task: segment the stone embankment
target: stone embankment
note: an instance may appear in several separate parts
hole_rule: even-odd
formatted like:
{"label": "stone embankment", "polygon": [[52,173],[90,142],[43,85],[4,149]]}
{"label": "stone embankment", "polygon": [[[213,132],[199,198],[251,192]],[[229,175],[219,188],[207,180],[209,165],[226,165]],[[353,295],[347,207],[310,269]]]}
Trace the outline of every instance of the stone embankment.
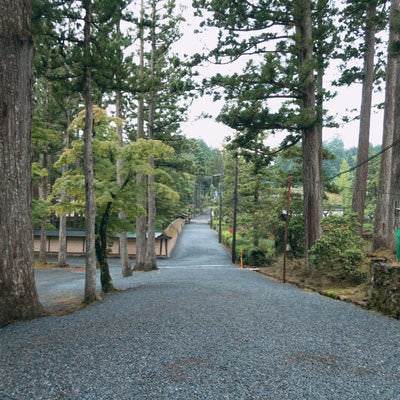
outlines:
{"label": "stone embankment", "polygon": [[394,317],[400,319],[400,266],[392,266],[387,263],[385,259],[373,259],[371,262],[371,280],[370,297],[368,303],[369,307]]}

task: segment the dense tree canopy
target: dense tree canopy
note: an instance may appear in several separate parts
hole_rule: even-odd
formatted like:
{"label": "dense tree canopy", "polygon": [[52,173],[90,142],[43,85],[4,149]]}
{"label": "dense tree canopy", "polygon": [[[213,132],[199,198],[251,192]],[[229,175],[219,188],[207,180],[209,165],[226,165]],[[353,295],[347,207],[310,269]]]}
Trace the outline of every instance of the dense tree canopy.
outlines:
{"label": "dense tree canopy", "polygon": [[[393,248],[397,217],[392,211],[399,204],[397,181],[390,176],[399,169],[397,94],[400,1],[373,0],[332,2],[327,0],[193,0],[191,10],[200,22],[199,32],[216,31],[216,44],[202,54],[181,55],[174,51],[175,44],[182,39],[183,12],[173,0],[143,0],[136,2],[125,0],[44,0],[31,2],[17,1],[21,14],[3,4],[0,88],[4,105],[9,101],[8,93],[22,94],[25,100],[19,107],[7,106],[1,114],[2,142],[9,145],[1,154],[5,181],[24,169],[21,158],[32,161],[32,177],[16,176],[25,204],[10,215],[13,226],[30,225],[24,232],[30,233],[33,226],[42,232],[41,261],[46,262],[46,229],[50,226],[60,230],[60,265],[65,265],[65,227],[85,227],[88,243],[86,301],[95,300],[96,261],[101,265],[103,290],[111,290],[112,284],[107,272],[107,237],[113,233],[136,230],[139,242],[143,238],[143,266],[155,267],[154,244],[155,229],[164,229],[178,213],[198,212],[204,207],[212,207],[215,214],[223,210],[220,220],[228,231],[234,220],[240,225],[239,238],[249,248],[248,258],[262,260],[282,249],[283,201],[289,175],[293,180],[294,201],[289,236],[290,245],[296,256],[305,255],[322,233],[321,218],[334,210],[357,212],[361,226],[370,231],[375,221],[375,245]],[[357,149],[345,149],[339,138],[323,144],[323,129],[336,124],[326,107],[331,85],[352,85],[363,83],[363,96],[360,100],[360,144]],[[185,138],[180,128],[194,97],[206,93],[225,103],[216,119],[234,130],[223,151],[210,149],[204,141]],[[39,311],[31,274],[32,255],[31,251],[18,258],[24,265],[8,260],[1,264],[0,272],[10,288],[16,280],[10,271],[19,270],[30,288],[19,287],[17,297],[23,304],[26,293],[34,307],[26,311],[23,305],[18,316]],[[383,147],[370,147],[368,127],[374,89],[386,89],[384,139]],[[217,73],[199,82],[197,67],[206,63],[238,65],[234,72]],[[1,199],[1,210],[9,210],[15,200],[6,191]],[[276,149],[266,139],[279,132],[284,132],[284,139]],[[333,83],[326,73],[331,65],[339,66],[340,76]],[[13,35],[19,35],[25,54],[15,53]],[[2,228],[11,222],[0,212]],[[9,115],[11,109],[24,110],[24,115]],[[1,237],[0,246],[7,255],[6,242]],[[21,139],[21,146],[13,146],[14,138]],[[28,84],[34,75],[33,93]],[[31,216],[30,193],[34,196]],[[1,324],[14,316],[3,316]],[[16,33],[12,28],[24,23]],[[13,73],[24,73],[20,80]],[[5,127],[16,127],[11,134]],[[21,162],[14,168],[14,158]]]}

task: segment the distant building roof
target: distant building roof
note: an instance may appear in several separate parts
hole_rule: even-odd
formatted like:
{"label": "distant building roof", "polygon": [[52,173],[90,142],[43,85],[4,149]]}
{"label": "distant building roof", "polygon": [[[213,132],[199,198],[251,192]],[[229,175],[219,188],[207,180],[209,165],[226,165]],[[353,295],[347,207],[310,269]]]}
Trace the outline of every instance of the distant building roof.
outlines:
{"label": "distant building roof", "polygon": [[[67,230],[66,232],[66,236],[69,237],[77,237],[84,238],[86,234],[84,230]],[[171,239],[171,237],[167,235],[163,232],[156,232],[155,236],[157,240],[158,239]],[[57,230],[47,230],[45,234],[49,237],[58,237],[59,235],[59,231]],[[136,233],[127,233],[127,238],[132,239],[136,239]],[[34,237],[35,235],[37,237],[41,235],[41,231],[39,230],[34,230]],[[112,236],[116,237],[121,237],[119,236],[121,235],[117,234]]]}
{"label": "distant building roof", "polygon": [[[69,237],[85,237],[85,231],[83,230],[67,230],[65,234]],[[58,237],[59,235],[59,231],[57,230],[48,230],[47,229],[46,234],[48,237]],[[34,230],[34,236],[39,236],[41,235],[41,231],[39,230]]]}

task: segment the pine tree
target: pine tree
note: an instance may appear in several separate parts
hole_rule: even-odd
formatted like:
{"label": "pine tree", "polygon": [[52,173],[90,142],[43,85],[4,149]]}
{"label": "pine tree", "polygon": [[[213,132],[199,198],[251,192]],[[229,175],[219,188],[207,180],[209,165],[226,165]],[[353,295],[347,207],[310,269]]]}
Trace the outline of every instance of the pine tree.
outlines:
{"label": "pine tree", "polygon": [[[338,55],[345,63],[340,67],[342,75],[338,83],[348,85],[356,83],[362,83],[362,92],[359,119],[360,117],[358,142],[357,165],[361,165],[356,170],[352,202],[352,209],[358,216],[361,232],[363,225],[367,188],[368,166],[369,145],[372,99],[373,90],[381,74],[381,60],[376,60],[377,34],[385,25],[385,10],[386,0],[368,0],[355,3],[348,1],[342,12],[341,23],[344,27],[343,38],[349,44],[342,50],[337,49]],[[357,64],[362,56],[363,64],[361,69],[352,64],[355,60]],[[365,39],[360,40],[361,36]]]}
{"label": "pine tree", "polygon": [[82,6],[85,13],[84,20],[83,65],[83,73],[85,112],[84,141],[84,168],[86,203],[85,215],[86,237],[86,257],[85,280],[85,289],[84,300],[87,304],[96,300],[96,259],[95,236],[96,210],[94,187],[94,168],[92,142],[93,130],[93,112],[92,71],[92,46],[91,42],[92,28],[92,0],[82,0]]}
{"label": "pine tree", "polygon": [[[146,3],[142,2],[139,23],[139,59],[137,79],[138,84],[137,95],[138,100],[137,115],[137,132],[136,137],[161,140],[167,143],[175,141],[179,130],[179,123],[184,119],[188,105],[185,99],[190,96],[193,89],[190,65],[171,52],[171,47],[181,36],[179,29],[179,24],[183,18],[176,14],[175,3],[162,0],[150,0]],[[146,214],[139,217],[136,224],[137,250],[135,269],[142,270],[150,270],[156,268],[155,242],[156,216],[156,202],[155,191],[158,184],[154,176],[138,176],[137,179],[142,191],[140,202]],[[157,164],[149,157],[149,164],[152,169]]]}
{"label": "pine tree", "polygon": [[374,76],[374,63],[376,24],[376,1],[371,1],[367,6],[367,10],[365,30],[364,76],[362,94],[360,114],[360,123],[358,147],[357,160],[357,165],[363,164],[356,170],[352,202],[352,211],[357,213],[361,232],[363,227],[368,173],[368,163],[363,162],[368,159],[369,151],[369,137],[372,99],[372,95]]}
{"label": "pine tree", "polygon": [[400,0],[392,0],[390,11],[388,53],[386,75],[385,104],[384,115],[383,138],[382,149],[386,149],[382,154],[375,216],[373,248],[377,249],[381,247],[390,248],[393,244],[393,227],[390,221],[394,210],[390,208],[391,204],[390,197],[392,186],[392,180],[394,167],[393,162],[393,150],[392,146],[396,136],[395,132],[396,122],[396,103],[399,82],[398,84],[399,65],[398,67],[399,54],[395,50],[400,39],[399,19],[400,9]]}
{"label": "pine tree", "polygon": [[0,181],[4,183],[0,196],[0,250],[1,254],[0,267],[0,327],[14,320],[36,317],[41,311],[41,309],[35,285],[33,269],[33,239],[31,219],[31,141],[32,105],[32,91],[33,43],[31,33],[31,2],[24,0],[8,1],[0,0],[0,29],[0,95],[1,99],[0,112]]}
{"label": "pine tree", "polygon": [[[96,106],[94,110],[94,130],[97,134],[93,139],[93,151],[96,173],[95,177],[96,231],[95,245],[96,251],[96,258],[100,268],[100,279],[103,291],[108,292],[113,290],[112,280],[110,275],[107,257],[108,251],[108,244],[110,237],[123,229],[132,229],[133,221],[140,211],[137,201],[137,190],[135,174],[138,170],[147,175],[153,175],[157,172],[148,165],[149,155],[155,159],[166,158],[172,153],[172,149],[158,141],[154,141],[142,139],[127,144],[121,148],[116,126],[122,124],[122,120],[114,117],[109,117],[104,110]],[[57,196],[63,188],[67,188],[67,202],[59,203],[53,207],[59,212],[83,212],[86,202],[81,189],[84,183],[84,168],[78,166],[78,160],[82,159],[84,147],[82,140],[79,136],[71,143],[71,148],[65,151],[56,165],[75,165],[74,169],[70,168],[67,174],[59,178],[53,188],[53,196]],[[69,127],[72,132],[80,132],[85,128],[86,111],[82,111]],[[125,208],[126,218],[122,221],[118,216],[121,207]],[[116,159],[122,160],[121,168],[117,168]]]}
{"label": "pine tree", "polygon": [[[77,93],[75,85],[76,77],[72,74],[71,61],[73,45],[71,41],[66,41],[67,31],[63,20],[64,16],[72,17],[65,9],[69,8],[71,1],[66,1],[55,4],[50,0],[35,3],[33,22],[33,29],[35,36],[35,47],[36,51],[35,62],[35,74],[36,78],[34,95],[35,107],[33,134],[38,132],[41,138],[39,142],[34,139],[33,144],[34,155],[42,150],[40,144],[44,141],[61,143],[60,137],[63,136],[63,151],[69,147],[69,136],[68,127],[71,121],[71,116],[77,112],[78,104]],[[59,214],[59,241],[58,264],[61,268],[67,265],[66,254],[66,231],[67,217],[63,214]],[[52,169],[53,157],[59,156],[60,146],[52,145],[50,162],[48,164],[48,174],[52,176],[49,182],[49,190],[57,173]],[[62,175],[66,172],[64,165],[61,171]],[[49,214],[49,206],[45,211]],[[63,201],[62,193],[59,200]]]}
{"label": "pine tree", "polygon": [[[313,17],[312,2],[308,0],[284,1],[259,1],[255,4],[228,1],[222,2],[201,0],[193,3],[200,9],[204,8],[213,14],[207,23],[220,29],[218,46],[210,53],[209,57],[214,57],[216,62],[233,61],[241,57],[251,57],[242,73],[226,77],[219,75],[211,79],[211,85],[223,88],[226,104],[219,118],[223,122],[243,134],[243,146],[246,146],[246,141],[261,132],[288,131],[283,146],[302,140],[303,156],[303,176],[304,210],[306,237],[306,249],[310,248],[320,234],[320,219],[322,215],[322,178],[321,173],[322,151],[322,143],[320,123],[322,112],[317,110],[315,71],[316,60],[314,56]],[[318,67],[324,69],[324,63]],[[320,51],[332,51],[326,49]]]}

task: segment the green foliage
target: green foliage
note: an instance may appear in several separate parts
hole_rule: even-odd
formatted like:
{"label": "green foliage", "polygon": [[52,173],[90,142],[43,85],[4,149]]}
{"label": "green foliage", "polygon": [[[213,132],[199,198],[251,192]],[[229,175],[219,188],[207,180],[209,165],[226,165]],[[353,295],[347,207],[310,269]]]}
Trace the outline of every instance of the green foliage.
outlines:
{"label": "green foliage", "polygon": [[177,214],[180,209],[179,205],[180,197],[178,193],[169,186],[165,184],[160,183],[156,183],[156,198],[157,220],[157,226],[159,229],[163,229],[169,225],[171,221],[175,219]]}
{"label": "green foliage", "polygon": [[[260,241],[259,246],[255,248],[252,242],[252,238],[245,234],[237,234],[236,249],[236,261],[239,262],[240,260],[240,250],[242,250],[243,263],[246,265],[258,267],[265,266],[271,263],[274,255],[274,244],[272,240],[264,240]],[[223,241],[227,246],[231,247],[232,241],[232,233],[226,232],[222,236]]]}
{"label": "green foliage", "polygon": [[[377,32],[385,28],[388,19],[387,0],[367,0],[349,1],[345,1],[345,6],[341,11],[340,20],[342,27],[340,35],[342,36],[341,41],[342,45],[337,47],[335,51],[335,57],[343,61],[339,68],[341,75],[337,82],[333,82],[337,85],[350,85],[356,82],[361,82],[364,77],[364,73],[360,65],[359,60],[363,57],[366,50],[364,37],[367,35],[367,31],[373,23]],[[375,80],[378,85],[384,76],[384,64],[383,53],[379,52],[375,58]],[[368,19],[368,7],[375,4],[376,8],[375,17],[371,20]]]}
{"label": "green foliage", "polygon": [[346,173],[350,167],[346,160],[343,159],[340,169],[341,174],[335,179],[335,183],[338,188],[342,198],[342,202],[343,208],[346,213],[351,211],[352,194],[353,176],[354,174],[350,172]]}
{"label": "green foliage", "polygon": [[[168,159],[173,153],[173,149],[157,140],[149,140],[141,139],[127,144],[123,147],[120,146],[116,128],[117,124],[121,124],[122,120],[108,116],[106,111],[96,106],[94,110],[94,128],[93,149],[95,164],[95,193],[97,212],[97,217],[100,219],[105,209],[112,203],[112,212],[110,216],[110,230],[118,232],[118,224],[122,223],[118,217],[119,210],[125,210],[130,230],[133,230],[133,221],[136,216],[145,212],[136,202],[137,186],[134,174],[139,171],[144,174],[156,176],[157,193],[161,196],[157,199],[160,204],[163,200],[173,205],[179,201],[179,195],[166,185],[170,180],[169,175],[164,171],[152,168],[148,162],[149,155],[157,160]],[[65,196],[65,202],[57,201],[52,208],[56,214],[64,214],[72,212],[85,213],[85,191],[83,169],[83,141],[78,138],[72,143],[70,148],[64,151],[54,166],[59,167],[65,163],[72,167],[63,176],[57,179],[53,187],[52,198],[57,200],[62,192]],[[79,132],[83,127],[85,114],[83,110],[70,125],[71,130],[76,132],[79,138]],[[120,172],[122,184],[117,183],[116,159],[123,159],[122,168]]]}
{"label": "green foliage", "polygon": [[244,254],[243,252],[243,260],[244,264],[251,266],[259,267],[266,266],[268,262],[267,257],[264,251],[260,249],[256,248],[252,248],[254,249],[247,250]]}
{"label": "green foliage", "polygon": [[[292,198],[291,214],[288,227],[288,243],[290,250],[290,254],[295,258],[299,258],[304,256],[304,243],[305,239],[304,234],[304,219],[301,211],[302,207],[302,202],[300,198],[295,198],[299,196],[294,195]],[[282,254],[284,250],[285,220],[283,216],[281,219],[277,218],[273,221],[271,221],[270,229],[275,239],[275,250],[277,254]],[[275,217],[279,216],[278,212]]]}
{"label": "green foliage", "polygon": [[40,163],[36,162],[32,162],[31,169],[31,171],[33,179],[38,178],[47,177],[48,175],[48,170],[40,165]]}
{"label": "green foliage", "polygon": [[348,281],[358,281],[362,276],[360,269],[365,257],[363,250],[365,244],[363,240],[359,235],[359,226],[356,215],[350,214],[343,216],[332,216],[328,217],[323,220],[323,234],[312,247],[310,251],[310,260],[317,269],[323,271],[327,276],[333,280]]}
{"label": "green foliage", "polygon": [[[43,200],[37,200],[33,199],[32,202],[32,223],[33,227],[38,227],[42,224],[43,218],[49,217],[51,215],[51,211],[50,202]],[[54,228],[51,224],[47,224],[46,229],[54,229]]]}
{"label": "green foliage", "polygon": [[[287,194],[287,180],[289,175],[295,176],[298,181],[301,175],[299,168],[301,156],[301,150],[296,145],[280,155],[272,166],[268,166],[262,163],[262,154],[256,154],[252,157],[239,157],[239,202],[237,222],[239,236],[238,241],[243,247],[245,259],[252,258],[251,254],[254,250],[258,255],[258,250],[264,252],[267,261],[277,254],[282,253],[284,245],[285,221],[279,217],[286,208]],[[304,224],[302,211],[303,207],[301,192],[298,187],[292,188],[291,217],[289,225],[288,242],[291,249],[291,254],[295,257],[300,257],[304,255]],[[224,220],[231,225],[232,215],[233,168],[231,159],[228,153],[225,158],[224,195],[223,202]],[[246,239],[246,243],[241,243],[242,238]]]}
{"label": "green foliage", "polygon": [[227,247],[231,247],[232,241],[232,234],[229,230],[225,229],[222,232],[221,237],[222,235],[222,241]]}
{"label": "green foliage", "polygon": [[323,165],[324,171],[328,178],[332,177],[336,175],[340,172],[340,168],[342,160],[346,158],[346,151],[344,146],[344,142],[339,138],[337,137],[328,142],[324,142],[323,145],[325,152],[324,154],[330,154],[329,158],[325,156],[323,160]]}
{"label": "green foliage", "polygon": [[[213,91],[217,99],[225,98],[225,104],[218,118],[222,122],[239,132],[233,144],[241,149],[254,150],[252,135],[267,132],[284,131],[287,135],[281,146],[291,145],[299,141],[301,131],[308,128],[316,122],[313,113],[304,106],[303,98],[307,84],[307,77],[313,69],[323,72],[328,65],[335,47],[338,43],[338,29],[334,22],[338,10],[334,3],[326,0],[312,2],[311,12],[313,35],[314,60],[305,61],[302,54],[302,33],[305,27],[301,27],[304,9],[304,3],[296,1],[277,1],[267,2],[263,0],[243,3],[231,0],[220,1],[206,0],[194,0],[193,4],[199,16],[207,16],[202,25],[218,27],[219,31],[217,46],[204,57],[218,63],[234,62],[240,58],[247,59],[251,55],[242,72],[229,75],[216,74],[207,84]],[[328,98],[333,96],[327,90],[320,90],[318,94],[319,98]],[[269,150],[265,145],[264,154],[268,154]],[[327,113],[321,110],[321,118]],[[326,118],[325,123],[331,123],[330,119]]]}

